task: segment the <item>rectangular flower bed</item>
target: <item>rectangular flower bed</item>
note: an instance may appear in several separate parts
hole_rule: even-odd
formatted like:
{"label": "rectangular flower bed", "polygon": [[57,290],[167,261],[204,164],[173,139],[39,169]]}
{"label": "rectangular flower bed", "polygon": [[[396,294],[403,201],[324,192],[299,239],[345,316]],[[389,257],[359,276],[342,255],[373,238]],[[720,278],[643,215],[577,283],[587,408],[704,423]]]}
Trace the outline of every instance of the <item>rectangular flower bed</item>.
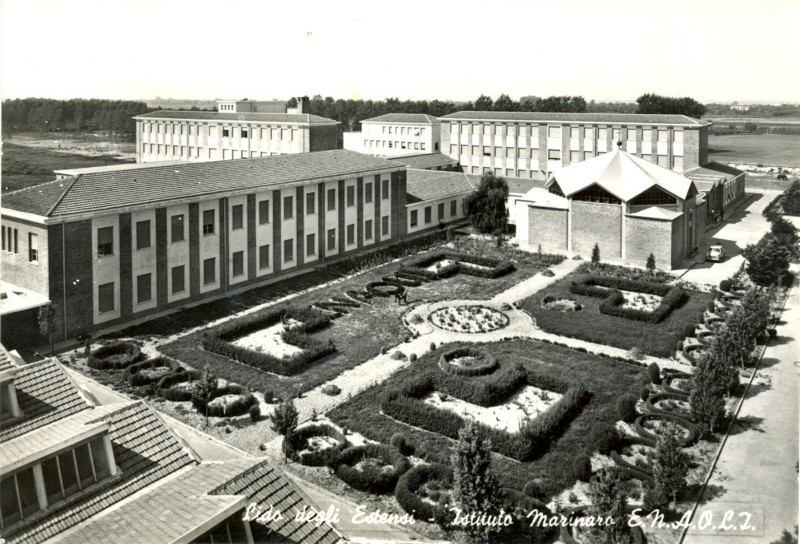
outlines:
{"label": "rectangular flower bed", "polygon": [[[511,262],[493,258],[464,253],[445,251],[438,251],[407,260],[402,266],[401,271],[423,276],[429,279],[436,279],[449,276],[459,272],[470,275],[488,278],[495,278],[507,274],[515,269]],[[446,264],[435,270],[428,269],[441,261],[448,261]]]}
{"label": "rectangular flower bed", "polygon": [[[600,312],[609,315],[653,323],[657,323],[663,320],[676,307],[685,302],[688,294],[680,287],[610,276],[590,276],[578,281],[573,281],[570,287],[570,292],[586,296],[604,298],[599,308]],[[623,306],[624,298],[619,290],[662,296],[661,302],[655,310],[651,311],[642,310]]]}

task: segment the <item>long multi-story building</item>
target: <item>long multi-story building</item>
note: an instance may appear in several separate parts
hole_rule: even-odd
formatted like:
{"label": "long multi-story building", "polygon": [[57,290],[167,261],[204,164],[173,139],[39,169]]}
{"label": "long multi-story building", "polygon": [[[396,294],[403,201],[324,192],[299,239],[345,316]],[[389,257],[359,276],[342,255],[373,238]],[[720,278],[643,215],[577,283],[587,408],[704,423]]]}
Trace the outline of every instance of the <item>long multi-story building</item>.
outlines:
{"label": "long multi-story building", "polygon": [[459,161],[464,173],[481,174],[490,172],[507,177],[546,180],[552,173],[565,166],[604,154],[617,148],[617,142],[622,142],[624,151],[679,173],[708,163],[708,130],[711,124],[682,115],[664,115],[522,112],[463,111],[440,117],[442,152]]}
{"label": "long multi-story building", "polygon": [[[70,339],[78,335],[261,284],[323,263],[406,239],[406,168],[403,164],[342,150],[239,161],[220,161],[159,166],[139,165],[124,170],[92,171],[4,195],[2,203],[2,282],[39,296],[58,307],[56,339]],[[36,331],[35,307],[15,316]],[[8,331],[4,315],[3,334]]]}
{"label": "long multi-story building", "polygon": [[217,112],[199,111],[157,111],[134,117],[136,124],[136,158],[139,163],[176,160],[189,161],[200,161],[264,157],[268,156],[339,149],[339,122],[304,112],[308,99],[299,101],[296,113],[274,112],[271,103],[243,101],[219,101]]}
{"label": "long multi-story building", "polygon": [[438,119],[426,114],[404,113],[391,113],[361,121],[362,132],[344,133],[344,148],[378,156],[390,157],[410,154],[416,152],[422,152],[431,153],[439,151],[440,141],[440,123]]}

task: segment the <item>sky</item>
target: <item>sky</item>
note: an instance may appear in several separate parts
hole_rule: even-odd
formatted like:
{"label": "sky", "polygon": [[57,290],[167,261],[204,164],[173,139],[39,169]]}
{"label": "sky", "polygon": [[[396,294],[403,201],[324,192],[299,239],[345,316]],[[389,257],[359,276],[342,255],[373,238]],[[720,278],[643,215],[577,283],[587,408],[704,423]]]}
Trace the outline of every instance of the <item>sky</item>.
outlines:
{"label": "sky", "polygon": [[581,95],[588,100],[632,102],[645,91],[670,96],[690,96],[702,102],[800,102],[800,37],[800,0],[490,0],[405,0],[399,1],[311,0],[0,0],[1,86],[2,99],[23,97],[140,99],[155,98],[213,99],[217,98],[284,99],[300,95],[322,95],[336,98],[473,100],[481,94],[520,96]]}

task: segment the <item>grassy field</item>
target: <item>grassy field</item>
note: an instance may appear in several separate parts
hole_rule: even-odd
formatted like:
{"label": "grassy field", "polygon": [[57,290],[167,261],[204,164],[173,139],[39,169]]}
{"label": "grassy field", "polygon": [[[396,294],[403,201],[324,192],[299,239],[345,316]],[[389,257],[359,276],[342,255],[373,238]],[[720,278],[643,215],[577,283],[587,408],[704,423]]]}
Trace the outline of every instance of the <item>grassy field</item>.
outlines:
{"label": "grassy field", "polygon": [[55,180],[54,170],[92,167],[117,164],[133,163],[131,161],[118,159],[113,156],[89,156],[82,154],[65,152],[44,148],[31,147],[26,145],[18,145],[7,140],[3,142],[2,167],[2,192],[15,190]]}
{"label": "grassy field", "polygon": [[740,135],[709,136],[709,159],[723,163],[735,164],[740,163],[769,166],[800,167],[800,136],[775,134],[771,135],[744,134]]}

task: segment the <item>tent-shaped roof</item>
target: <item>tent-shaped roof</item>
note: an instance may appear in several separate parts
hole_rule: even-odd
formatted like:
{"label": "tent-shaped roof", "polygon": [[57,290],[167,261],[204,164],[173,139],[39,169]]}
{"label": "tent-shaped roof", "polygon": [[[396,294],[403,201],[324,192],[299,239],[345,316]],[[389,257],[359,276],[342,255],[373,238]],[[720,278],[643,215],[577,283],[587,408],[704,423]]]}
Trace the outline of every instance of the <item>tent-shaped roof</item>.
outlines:
{"label": "tent-shaped roof", "polygon": [[597,185],[623,201],[628,201],[653,187],[658,187],[677,198],[686,199],[692,185],[691,180],[677,173],[619,149],[615,150],[591,159],[569,165],[555,172],[545,185],[548,189],[555,181],[567,197],[593,185]]}

